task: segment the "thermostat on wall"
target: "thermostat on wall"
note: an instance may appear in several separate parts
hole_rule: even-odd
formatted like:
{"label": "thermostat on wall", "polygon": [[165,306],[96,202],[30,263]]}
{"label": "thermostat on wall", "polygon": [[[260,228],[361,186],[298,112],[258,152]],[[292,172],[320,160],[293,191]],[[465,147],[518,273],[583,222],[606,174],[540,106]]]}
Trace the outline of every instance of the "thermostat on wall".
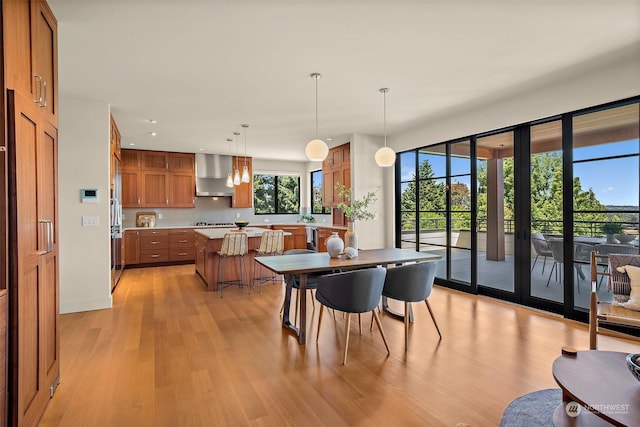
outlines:
{"label": "thermostat on wall", "polygon": [[97,203],[98,201],[98,189],[81,189],[81,197],[82,203]]}

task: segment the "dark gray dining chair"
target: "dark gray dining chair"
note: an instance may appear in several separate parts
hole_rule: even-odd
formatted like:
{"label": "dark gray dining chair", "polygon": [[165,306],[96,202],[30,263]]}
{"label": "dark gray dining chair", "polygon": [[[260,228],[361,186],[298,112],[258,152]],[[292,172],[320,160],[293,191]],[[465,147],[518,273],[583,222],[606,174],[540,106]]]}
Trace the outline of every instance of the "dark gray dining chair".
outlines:
{"label": "dark gray dining chair", "polygon": [[321,303],[318,321],[318,326],[316,342],[318,342],[324,306],[332,309],[344,312],[346,316],[345,327],[345,338],[343,364],[346,364],[351,321],[351,313],[362,313],[371,312],[379,329],[388,354],[391,353],[379,318],[375,310],[381,299],[386,272],[385,268],[367,268],[369,269],[356,270],[325,275],[319,278],[316,294],[316,299]]}
{"label": "dark gray dining chair", "polygon": [[404,302],[405,350],[408,346],[409,316],[410,303],[424,301],[441,340],[442,336],[428,299],[432,291],[435,276],[437,268],[437,263],[433,262],[422,262],[424,263],[409,264],[387,269],[387,273],[383,289],[383,296]]}

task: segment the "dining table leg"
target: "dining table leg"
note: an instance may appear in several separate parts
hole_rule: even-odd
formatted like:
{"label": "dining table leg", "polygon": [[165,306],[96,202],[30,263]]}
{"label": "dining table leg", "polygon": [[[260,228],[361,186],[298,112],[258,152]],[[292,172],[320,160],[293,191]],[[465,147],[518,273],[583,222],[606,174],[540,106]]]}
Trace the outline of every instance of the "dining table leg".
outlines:
{"label": "dining table leg", "polygon": [[299,344],[304,345],[306,342],[306,298],[307,274],[300,274],[299,281],[299,287],[298,291],[300,296],[300,305],[299,309],[300,313],[300,320],[299,327],[297,327],[290,321],[290,314],[292,291],[293,284],[291,279],[287,281],[282,322],[283,328],[290,330],[296,335],[297,335]]}

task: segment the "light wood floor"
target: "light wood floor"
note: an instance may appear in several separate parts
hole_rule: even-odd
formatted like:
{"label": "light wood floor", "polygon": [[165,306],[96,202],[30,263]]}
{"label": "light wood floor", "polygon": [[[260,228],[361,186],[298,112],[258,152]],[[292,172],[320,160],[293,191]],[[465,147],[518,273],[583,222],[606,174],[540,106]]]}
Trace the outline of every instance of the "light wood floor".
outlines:
{"label": "light wood floor", "polygon": [[[266,285],[262,294],[247,295],[246,289],[228,288],[222,300],[217,293],[209,293],[193,273],[193,265],[127,270],[113,296],[114,309],[63,315],[61,321],[61,383],[42,420],[40,426],[272,426],[357,425],[496,426],[506,405],[514,398],[535,390],[556,387],[550,367],[564,345],[588,349],[587,326],[550,315],[485,298],[436,287],[430,300],[444,337],[440,342],[423,303],[415,306],[416,322],[411,326],[409,350],[405,353],[403,323],[383,315],[383,323],[392,352],[388,358],[377,329],[369,332],[369,314],[363,317],[363,334],[358,336],[357,321],[353,322],[347,366],[340,365],[344,317],[325,315],[319,343],[315,343],[316,312],[310,312],[312,332],[307,346],[299,346],[293,336],[281,329],[279,311],[283,297],[282,286]],[[600,336],[600,349],[640,353],[637,343]]]}

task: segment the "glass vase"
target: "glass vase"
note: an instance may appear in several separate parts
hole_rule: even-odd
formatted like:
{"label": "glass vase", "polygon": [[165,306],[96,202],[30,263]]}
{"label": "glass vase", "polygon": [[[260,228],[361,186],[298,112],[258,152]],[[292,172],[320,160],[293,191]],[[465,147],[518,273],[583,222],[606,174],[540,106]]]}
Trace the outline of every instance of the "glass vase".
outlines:
{"label": "glass vase", "polygon": [[352,221],[348,221],[347,224],[347,230],[345,233],[345,247],[351,247],[357,250],[358,248],[358,238],[357,234],[355,230],[355,223]]}

